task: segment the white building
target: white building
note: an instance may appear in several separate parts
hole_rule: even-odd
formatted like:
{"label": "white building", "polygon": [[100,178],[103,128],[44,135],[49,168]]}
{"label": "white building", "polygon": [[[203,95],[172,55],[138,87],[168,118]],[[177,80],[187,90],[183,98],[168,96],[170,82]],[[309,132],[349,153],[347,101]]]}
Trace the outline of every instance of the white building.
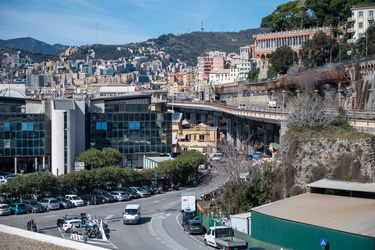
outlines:
{"label": "white building", "polygon": [[347,20],[349,24],[349,27],[351,23],[351,28],[348,28],[347,32],[352,34],[352,38],[348,39],[348,43],[353,43],[357,41],[359,39],[365,36],[365,33],[368,27],[374,24],[374,19],[375,5],[366,5],[368,6],[356,7],[351,8],[352,14],[352,16]]}

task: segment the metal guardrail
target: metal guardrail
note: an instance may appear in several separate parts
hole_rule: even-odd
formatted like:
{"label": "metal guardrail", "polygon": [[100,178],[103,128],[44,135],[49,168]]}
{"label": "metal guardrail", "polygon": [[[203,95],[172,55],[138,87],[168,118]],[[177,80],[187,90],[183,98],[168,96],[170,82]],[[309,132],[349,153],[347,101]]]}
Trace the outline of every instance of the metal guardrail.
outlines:
{"label": "metal guardrail", "polygon": [[[237,106],[233,106],[229,104],[224,105],[217,103],[205,103],[201,102],[193,103],[175,102],[174,105],[177,106],[193,107],[206,108],[211,108],[223,111],[230,113],[234,115],[238,115],[252,117],[260,117],[270,119],[280,120],[281,121],[286,119],[289,113],[289,108],[271,108],[259,106],[247,106],[243,109],[239,109]],[[359,130],[364,131],[375,131],[375,111],[351,110],[346,110],[346,115],[351,125]],[[329,112],[333,115],[337,115],[337,110],[332,109],[326,111]]]}

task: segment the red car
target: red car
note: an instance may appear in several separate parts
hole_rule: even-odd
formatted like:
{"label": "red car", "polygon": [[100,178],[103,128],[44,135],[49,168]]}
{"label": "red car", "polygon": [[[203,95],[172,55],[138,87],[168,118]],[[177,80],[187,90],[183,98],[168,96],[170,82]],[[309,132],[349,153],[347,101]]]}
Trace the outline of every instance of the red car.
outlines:
{"label": "red car", "polygon": [[227,104],[226,100],[221,100],[220,103],[222,105],[227,105]]}

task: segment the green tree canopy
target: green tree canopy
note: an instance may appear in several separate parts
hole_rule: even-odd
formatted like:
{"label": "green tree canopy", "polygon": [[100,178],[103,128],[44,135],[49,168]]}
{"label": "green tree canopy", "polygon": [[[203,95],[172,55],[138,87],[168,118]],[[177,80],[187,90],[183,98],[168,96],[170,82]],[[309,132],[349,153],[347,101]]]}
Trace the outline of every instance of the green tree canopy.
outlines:
{"label": "green tree canopy", "polygon": [[329,62],[330,58],[330,52],[332,48],[336,43],[336,40],[328,36],[322,31],[318,31],[311,40],[307,40],[302,46],[300,50],[300,56],[302,63],[305,67],[313,67],[320,66],[324,64]]}
{"label": "green tree canopy", "polygon": [[121,153],[117,150],[113,148],[105,148],[101,151],[98,150],[94,148],[91,148],[84,152],[79,155],[76,159],[77,162],[84,162],[87,169],[88,168],[92,168],[107,167],[111,166],[118,165],[122,157]]}
{"label": "green tree canopy", "polygon": [[315,26],[315,20],[309,15],[307,5],[302,1],[291,1],[284,4],[278,6],[274,12],[270,15],[263,18],[260,25],[262,27],[269,27],[271,32],[277,32],[281,31],[290,30],[300,29],[308,27]]}
{"label": "green tree canopy", "polygon": [[[290,47],[286,46],[281,46],[283,47],[279,47],[271,54],[270,59],[271,66],[270,69],[271,69],[278,74],[286,74],[288,70],[293,64],[293,59],[297,60],[297,56]],[[268,76],[271,77],[273,76]]]}

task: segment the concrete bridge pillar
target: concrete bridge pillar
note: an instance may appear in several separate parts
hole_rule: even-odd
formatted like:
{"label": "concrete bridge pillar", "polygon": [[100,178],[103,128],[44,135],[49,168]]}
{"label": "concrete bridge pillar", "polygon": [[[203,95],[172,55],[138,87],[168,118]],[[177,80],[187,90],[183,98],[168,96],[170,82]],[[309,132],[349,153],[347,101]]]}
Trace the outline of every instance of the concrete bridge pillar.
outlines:
{"label": "concrete bridge pillar", "polygon": [[197,121],[196,116],[198,114],[194,113],[190,113],[190,124],[196,124]]}
{"label": "concrete bridge pillar", "polygon": [[234,141],[235,132],[234,127],[234,122],[233,118],[227,118],[227,137],[226,135],[227,142],[233,143]]}
{"label": "concrete bridge pillar", "polygon": [[201,114],[201,123],[207,124],[207,115],[205,114]]}
{"label": "concrete bridge pillar", "polygon": [[245,130],[244,121],[238,120],[237,119],[236,126],[236,142],[237,146],[240,146],[243,141],[244,141],[245,137]]}
{"label": "concrete bridge pillar", "polygon": [[220,117],[218,115],[214,115],[214,127],[219,127],[220,129]]}

